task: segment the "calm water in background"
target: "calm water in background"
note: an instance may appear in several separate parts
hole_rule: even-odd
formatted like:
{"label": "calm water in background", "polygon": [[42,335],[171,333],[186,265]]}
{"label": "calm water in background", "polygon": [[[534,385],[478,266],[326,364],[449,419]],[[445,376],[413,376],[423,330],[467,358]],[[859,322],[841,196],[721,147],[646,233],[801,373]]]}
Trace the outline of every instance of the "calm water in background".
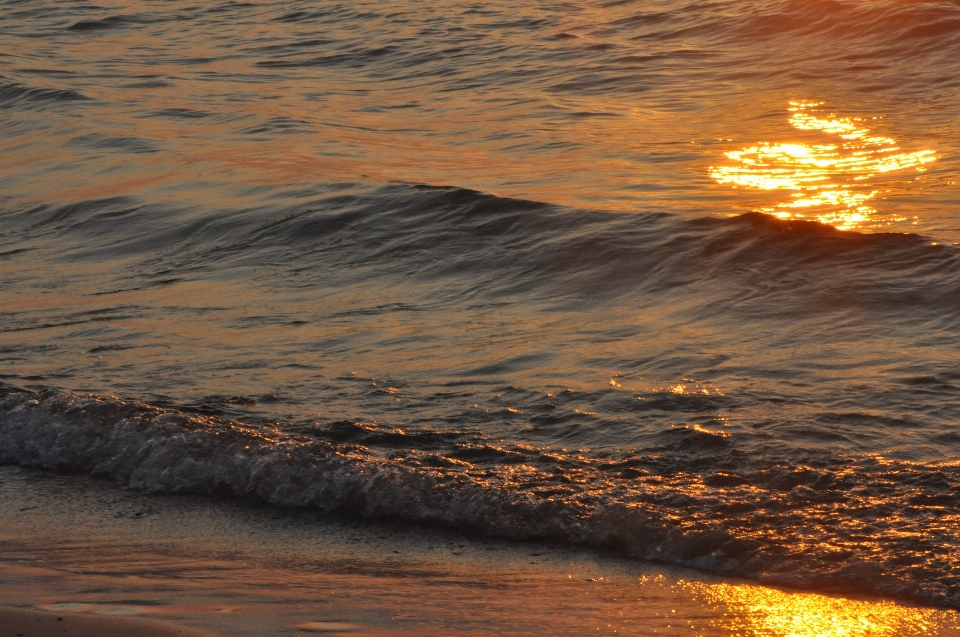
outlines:
{"label": "calm water in background", "polygon": [[96,472],[137,487],[169,491],[230,491],[271,502],[446,524],[503,537],[538,538],[612,548],[629,555],[781,583],[871,593],[960,608],[960,211],[957,182],[960,139],[960,7],[955,2],[738,0],[727,2],[444,3],[440,2],[104,3],[1,2],[0,7],[0,368],[7,386],[0,423],[0,461]]}

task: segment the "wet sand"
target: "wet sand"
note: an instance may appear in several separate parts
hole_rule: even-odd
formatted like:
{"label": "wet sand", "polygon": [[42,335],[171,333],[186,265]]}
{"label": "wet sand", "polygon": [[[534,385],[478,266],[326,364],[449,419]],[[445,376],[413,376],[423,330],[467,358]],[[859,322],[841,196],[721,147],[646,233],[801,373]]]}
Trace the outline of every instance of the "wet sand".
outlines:
{"label": "wet sand", "polygon": [[[433,529],[351,521],[306,511],[289,511],[206,497],[150,495],[119,489],[107,481],[0,466],[0,550],[3,576],[0,580],[0,604],[19,609],[1,616],[24,635],[187,635],[191,629],[225,636],[368,635],[535,635],[626,634],[630,635],[777,636],[815,637],[826,633],[846,637],[902,635],[960,635],[957,613],[912,607],[875,599],[850,599],[777,589],[565,548],[528,543],[491,542]],[[51,616],[75,633],[43,633]]]}
{"label": "wet sand", "polygon": [[164,624],[136,620],[111,618],[75,613],[51,613],[32,609],[0,608],[0,636],[5,637],[21,636],[26,637],[211,637],[209,633],[189,629],[170,624]]}

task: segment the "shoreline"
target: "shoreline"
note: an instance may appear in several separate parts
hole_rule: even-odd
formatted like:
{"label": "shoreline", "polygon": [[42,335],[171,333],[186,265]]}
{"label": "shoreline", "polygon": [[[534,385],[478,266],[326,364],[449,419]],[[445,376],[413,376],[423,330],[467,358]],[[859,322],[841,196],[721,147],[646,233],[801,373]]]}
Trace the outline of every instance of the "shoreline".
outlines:
{"label": "shoreline", "polygon": [[842,628],[844,637],[929,636],[960,637],[960,613],[905,605],[890,601],[794,591],[564,547],[477,539],[432,529],[339,519],[313,512],[284,510],[203,496],[143,494],[93,478],[2,465],[0,475],[0,539],[5,575],[0,581],[0,603],[21,617],[39,617],[42,609],[55,609],[64,619],[119,632],[86,633],[121,637],[127,622],[152,622],[157,636],[216,634],[233,637],[305,637],[310,634],[367,635],[459,634],[463,635],[608,634],[726,637],[733,635],[816,637],[827,626]]}

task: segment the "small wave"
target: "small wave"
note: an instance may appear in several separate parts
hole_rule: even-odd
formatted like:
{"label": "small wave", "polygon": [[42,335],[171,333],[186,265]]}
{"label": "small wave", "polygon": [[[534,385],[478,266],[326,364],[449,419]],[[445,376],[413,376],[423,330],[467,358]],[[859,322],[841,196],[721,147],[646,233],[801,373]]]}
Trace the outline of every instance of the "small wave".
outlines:
{"label": "small wave", "polygon": [[314,11],[297,10],[295,11],[286,12],[281,15],[274,17],[273,20],[278,22],[295,23],[305,23],[329,16],[333,11],[314,10]]}
{"label": "small wave", "polygon": [[150,117],[155,117],[179,119],[193,120],[206,118],[211,116],[211,113],[199,110],[183,108],[166,108],[150,113]]}
{"label": "small wave", "polygon": [[67,144],[98,150],[107,150],[142,154],[155,153],[160,149],[155,142],[141,137],[131,136],[121,136],[98,133],[92,133],[72,138]]}
{"label": "small wave", "polygon": [[287,68],[332,67],[355,68],[362,68],[385,57],[398,52],[395,47],[387,46],[385,47],[362,48],[348,52],[304,58],[298,56],[282,59],[263,60],[255,63],[257,67],[280,69]]}
{"label": "small wave", "polygon": [[[504,447],[458,432],[427,431],[417,434],[349,421],[300,427],[287,431],[97,396],[46,392],[37,394],[7,387],[0,402],[0,462],[106,476],[126,486],[154,492],[230,494],[288,507],[309,507],[370,517],[430,523],[501,538],[546,540],[614,550],[628,556],[782,584],[844,592],[880,594],[927,604],[960,608],[960,590],[953,575],[958,567],[956,529],[946,524],[932,530],[926,520],[960,504],[960,467],[900,464],[838,457],[792,465],[746,456],[731,435],[695,425],[667,429],[660,436],[662,444],[646,453],[592,456],[524,446]],[[388,449],[389,455],[374,454],[368,446]]]}
{"label": "small wave", "polygon": [[74,90],[32,87],[16,83],[5,83],[0,85],[0,107],[7,107],[25,104],[62,103],[66,102],[89,101],[88,97]]}
{"label": "small wave", "polygon": [[303,121],[287,117],[273,117],[268,120],[254,126],[245,128],[239,132],[249,135],[263,135],[266,140],[275,135],[282,135],[287,134],[300,133],[309,128],[309,124]]}
{"label": "small wave", "polygon": [[132,23],[131,19],[125,16],[116,15],[118,16],[110,16],[96,20],[82,20],[71,25],[67,30],[85,32],[110,30],[126,26]]}
{"label": "small wave", "polygon": [[[397,186],[356,197],[336,197],[307,205],[259,228],[250,228],[242,245],[262,247],[279,244],[314,253],[315,258],[342,261],[348,252],[350,262],[372,265],[389,262],[391,269],[416,278],[470,277],[473,288],[499,295],[516,294],[592,296],[660,294],[673,290],[720,283],[733,288],[732,302],[738,309],[804,315],[846,305],[884,311],[900,311],[913,306],[949,314],[960,308],[960,249],[934,245],[919,235],[846,232],[815,222],[782,220],[756,212],[729,219],[710,218],[688,221],[662,214],[627,215],[569,208],[495,196],[459,188],[414,188]],[[711,300],[717,291],[702,295]]]}
{"label": "small wave", "polygon": [[[159,256],[167,273],[206,266],[218,270],[280,260],[292,268],[309,260],[312,271],[296,270],[303,284],[321,271],[326,282],[333,272],[343,276],[396,277],[424,282],[449,281],[459,291],[446,302],[482,297],[494,300],[522,295],[533,301],[575,304],[619,297],[643,302],[678,294],[697,304],[700,317],[727,314],[789,318],[834,314],[843,307],[881,313],[907,321],[955,321],[960,311],[960,251],[955,246],[935,245],[920,235],[842,231],[814,221],[784,220],[760,213],[689,220],[666,214],[624,214],[571,208],[496,196],[465,189],[398,185],[353,194],[319,197],[293,208],[240,211],[216,211],[184,221],[185,227],[171,232],[171,221],[186,213],[141,205],[133,197],[83,201],[20,217],[26,229],[54,233],[62,250],[75,241],[79,258],[101,259],[104,252],[148,259]],[[83,142],[146,153],[150,147],[128,138],[96,137]],[[128,234],[132,226],[96,224],[97,218],[121,215],[139,221],[135,238]],[[398,308],[376,308],[377,313]]]}

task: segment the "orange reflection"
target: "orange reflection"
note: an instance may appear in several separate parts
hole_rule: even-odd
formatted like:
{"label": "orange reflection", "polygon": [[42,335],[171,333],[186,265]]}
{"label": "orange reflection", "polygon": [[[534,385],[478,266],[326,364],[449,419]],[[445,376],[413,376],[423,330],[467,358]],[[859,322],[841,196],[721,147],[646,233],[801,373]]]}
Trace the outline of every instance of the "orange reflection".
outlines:
{"label": "orange reflection", "polygon": [[903,606],[891,601],[872,601],[854,600],[811,593],[786,592],[757,585],[720,583],[688,582],[681,580],[677,585],[707,603],[727,608],[719,627],[737,635],[756,637],[902,637],[917,635],[937,635],[944,631],[954,631],[958,626],[957,612],[934,609]]}
{"label": "orange reflection", "polygon": [[916,635],[937,635],[944,631],[954,631],[958,626],[957,612],[934,609],[903,606],[890,601],[868,601],[831,597],[811,593],[787,592],[756,585],[719,583],[687,582],[680,580],[679,585],[707,603],[728,608],[720,627],[742,636],[767,637],[904,637]]}
{"label": "orange reflection", "polygon": [[867,203],[879,193],[867,184],[875,175],[912,168],[924,171],[924,165],[937,159],[933,150],[902,153],[893,139],[871,134],[861,118],[821,116],[818,108],[823,102],[790,102],[791,126],[802,131],[815,131],[838,136],[840,141],[834,144],[766,143],[726,153],[732,164],[710,168],[710,175],[720,183],[766,190],[790,190],[791,200],[760,210],[782,218],[805,218],[804,209],[817,209],[809,213],[812,218],[840,229],[854,229],[882,222],[898,221],[903,218],[881,218],[875,209]]}

